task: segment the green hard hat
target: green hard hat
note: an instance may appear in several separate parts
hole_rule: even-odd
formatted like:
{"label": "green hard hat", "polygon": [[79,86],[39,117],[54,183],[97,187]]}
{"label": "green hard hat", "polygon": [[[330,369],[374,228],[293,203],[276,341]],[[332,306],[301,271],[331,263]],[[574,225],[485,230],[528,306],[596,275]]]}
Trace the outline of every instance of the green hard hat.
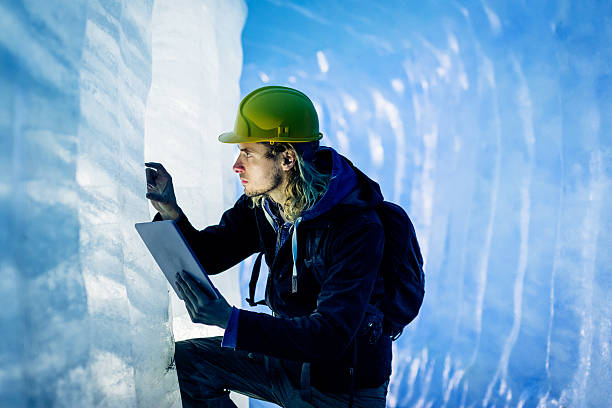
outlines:
{"label": "green hard hat", "polygon": [[313,104],[307,96],[301,92],[291,88],[279,86],[267,86],[255,90],[246,96],[240,103],[233,131],[221,134],[218,139],[225,143],[281,142],[309,142],[321,140],[322,135],[319,131],[319,126],[317,114]]}

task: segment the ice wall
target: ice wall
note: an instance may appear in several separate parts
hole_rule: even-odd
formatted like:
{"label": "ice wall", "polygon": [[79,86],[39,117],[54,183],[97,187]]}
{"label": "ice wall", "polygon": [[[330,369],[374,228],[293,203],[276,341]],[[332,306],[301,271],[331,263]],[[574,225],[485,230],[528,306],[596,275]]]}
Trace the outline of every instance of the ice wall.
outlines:
{"label": "ice wall", "polygon": [[85,285],[89,320],[89,371],[85,379],[98,385],[92,396],[91,405],[120,406],[148,406],[159,404],[166,406],[177,400],[176,379],[171,369],[172,337],[168,323],[166,285],[134,232],[133,224],[147,219],[146,203],[142,202],[142,174],[144,115],[151,79],[151,23],[152,1],[88,2],[83,45],[79,70],[80,106],[76,161],[76,180],[79,191],[79,261]]}
{"label": "ice wall", "polygon": [[[612,334],[612,305],[607,298],[612,285],[610,250],[612,243],[612,135],[612,57],[611,4],[605,1],[511,2],[476,1],[456,2],[381,2],[275,1],[248,1],[249,12],[243,36],[244,66],[241,87],[242,94],[260,86],[276,84],[297,87],[313,98],[320,114],[325,144],[336,147],[381,184],[385,197],[406,207],[416,225],[426,260],[426,299],[421,313],[394,345],[394,364],[388,404],[393,407],[528,406],[602,407],[611,405],[612,373],[610,354]],[[246,266],[243,279],[251,272]]]}
{"label": "ice wall", "polygon": [[[84,394],[89,385],[77,378],[87,370],[86,362],[90,353],[88,316],[85,286],[79,263],[79,220],[78,189],[75,183],[79,101],[79,62],[84,40],[86,9],[82,2],[59,16],[26,3],[11,7],[4,1],[0,5],[0,59],[0,104],[0,152],[1,180],[0,277],[0,296],[4,303],[0,311],[1,339],[0,356],[0,400],[4,407],[25,406],[28,401],[39,399],[41,407],[61,398],[67,398],[79,388]],[[39,34],[29,27],[34,22],[46,29],[49,36],[41,39]],[[58,22],[64,18],[74,21],[74,25],[62,25]],[[60,241],[61,245],[48,245]]]}
{"label": "ice wall", "polygon": [[[123,1],[50,1],[0,2],[0,197],[0,296],[3,302],[0,312],[0,407],[168,407],[180,404],[176,378],[172,363],[173,339],[167,285],[132,226],[151,217],[145,195],[144,162],[162,146],[170,153],[177,134],[200,126],[229,127],[238,97],[237,81],[241,63],[239,39],[245,7],[241,2],[185,2],[173,21],[177,27],[191,15],[201,16],[191,22],[200,25],[197,47],[188,50],[194,59],[173,53],[174,63],[192,71],[195,100],[184,98],[179,91],[188,84],[160,74],[152,60],[151,38],[159,40],[164,28],[159,13],[170,4],[164,1],[154,12],[153,0]],[[191,134],[183,161],[194,161],[197,169],[178,166],[176,175],[180,201],[196,213],[191,219],[219,217],[215,212],[230,196],[225,181],[218,182],[221,171],[203,139],[211,133]],[[151,92],[153,110],[146,113],[146,123],[152,134],[145,139],[145,113],[151,83],[176,99],[167,101],[170,110],[180,103],[184,111],[164,116],[154,98],[163,94]],[[162,134],[163,120],[173,120],[179,131]],[[189,191],[199,176],[207,196]],[[231,30],[214,29],[221,20],[231,25]],[[155,51],[156,62],[171,58]],[[197,201],[206,196],[212,204],[206,207]],[[191,110],[200,111],[197,116],[179,115]],[[160,153],[155,159],[166,161]]]}
{"label": "ice wall", "polygon": [[[236,154],[235,147],[217,142],[218,135],[232,128],[240,96],[239,85],[242,63],[242,51],[240,36],[246,16],[246,7],[242,0],[217,0],[211,1],[189,0],[156,0],[152,20],[153,78],[148,100],[145,122],[145,160],[161,162],[172,175],[178,202],[193,225],[199,228],[218,223],[222,213],[236,201],[236,177],[231,168]],[[216,327],[192,323],[183,302],[179,300],[174,291],[170,291],[173,331],[175,340],[224,334],[223,330]],[[237,267],[213,277],[213,282],[230,304],[240,305],[241,301]],[[248,407],[248,398],[233,394],[232,398],[239,407]],[[151,217],[157,212],[150,206]]]}
{"label": "ice wall", "polygon": [[[234,146],[219,143],[217,139],[219,134],[232,128],[240,96],[239,85],[242,63],[242,51],[240,36],[246,15],[246,8],[242,0],[222,0],[212,1],[186,0],[182,1],[156,0],[152,20],[153,64],[153,80],[147,106],[146,119],[145,160],[161,162],[172,175],[178,202],[194,226],[202,228],[218,222],[222,213],[234,204],[236,197],[236,176],[231,169],[236,153]],[[222,335],[222,329],[192,324],[182,301],[171,291],[175,340],[210,335]],[[214,282],[230,303],[240,305],[240,289],[237,283],[238,269],[234,268],[214,278]],[[152,205],[150,214],[156,214]]]}

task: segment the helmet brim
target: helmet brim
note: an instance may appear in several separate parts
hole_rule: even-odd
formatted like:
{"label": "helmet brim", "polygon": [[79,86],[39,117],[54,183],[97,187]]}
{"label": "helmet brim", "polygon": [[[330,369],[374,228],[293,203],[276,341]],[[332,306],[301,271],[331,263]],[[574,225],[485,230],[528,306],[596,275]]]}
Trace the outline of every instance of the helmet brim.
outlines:
{"label": "helmet brim", "polygon": [[221,134],[218,138],[219,141],[223,143],[231,143],[235,144],[240,143],[244,143],[244,140],[234,132],[228,132]]}
{"label": "helmet brim", "polygon": [[274,139],[267,137],[255,138],[255,137],[247,139],[239,135],[234,132],[226,132],[218,136],[218,140],[223,143],[237,144],[242,143],[272,142],[303,143],[311,142],[321,140],[323,134],[319,132],[316,138],[299,139],[291,138],[274,138]]}

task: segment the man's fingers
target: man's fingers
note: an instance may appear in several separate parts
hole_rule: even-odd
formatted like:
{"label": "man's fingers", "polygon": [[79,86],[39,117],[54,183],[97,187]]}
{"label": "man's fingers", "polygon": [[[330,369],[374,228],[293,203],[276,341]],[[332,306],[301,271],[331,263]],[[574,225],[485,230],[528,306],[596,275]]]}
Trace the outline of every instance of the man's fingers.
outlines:
{"label": "man's fingers", "polygon": [[207,287],[203,285],[187,272],[183,270],[180,275],[183,276],[185,282],[190,285],[190,287],[194,292],[197,291],[205,296],[208,300],[213,301],[217,299],[222,297],[218,290],[215,288],[216,295],[212,293]]}
{"label": "man's fingers", "polygon": [[196,313],[190,301],[186,300],[188,301],[185,301],[185,305],[191,320],[195,323],[195,319]]}
{"label": "man's fingers", "polygon": [[175,281],[175,286],[177,290],[177,291],[182,299],[183,300],[185,301],[186,299],[186,297],[184,293],[183,289],[180,283],[176,280]]}
{"label": "man's fingers", "polygon": [[157,201],[162,203],[166,203],[166,202],[162,195],[153,192],[150,192],[146,193],[146,198],[152,200]]}
{"label": "man's fingers", "polygon": [[156,184],[157,172],[151,168],[147,168],[145,169],[146,175],[147,184],[153,186],[153,187],[157,185]]}
{"label": "man's fingers", "polygon": [[166,170],[161,163],[152,162],[148,162],[144,164],[146,165],[144,166],[151,167],[157,170],[161,173],[169,176],[169,174]]}
{"label": "man's fingers", "polygon": [[184,271],[179,272],[178,275],[182,280],[189,288],[193,290],[194,286],[198,285],[197,284],[197,283],[193,277],[189,275],[189,273],[183,270]]}
{"label": "man's fingers", "polygon": [[189,283],[184,280],[181,274],[177,274],[177,284],[181,285],[184,296],[191,302],[193,306],[199,305],[198,304],[198,298],[195,293],[190,286]]}
{"label": "man's fingers", "polygon": [[177,279],[176,277],[175,284],[176,286],[179,290],[183,298],[183,300],[186,304],[191,306],[193,302],[193,297],[191,293],[188,293],[189,291],[184,282],[177,274]]}
{"label": "man's fingers", "polygon": [[186,293],[189,293],[189,289],[185,289],[185,283],[180,283],[179,280],[180,278],[177,273],[177,279],[175,283],[178,289],[182,296],[187,310],[191,320],[195,323],[201,322],[197,319],[198,313],[196,307],[191,297]]}
{"label": "man's fingers", "polygon": [[204,295],[208,299],[212,300],[208,293],[196,279],[191,276],[188,272],[184,271],[183,270],[180,274],[180,275],[183,279],[183,280],[187,285],[188,287],[194,294],[197,293]]}
{"label": "man's fingers", "polygon": [[145,166],[154,168],[160,170],[158,169],[163,169],[163,165],[161,163],[153,162],[144,162]]}

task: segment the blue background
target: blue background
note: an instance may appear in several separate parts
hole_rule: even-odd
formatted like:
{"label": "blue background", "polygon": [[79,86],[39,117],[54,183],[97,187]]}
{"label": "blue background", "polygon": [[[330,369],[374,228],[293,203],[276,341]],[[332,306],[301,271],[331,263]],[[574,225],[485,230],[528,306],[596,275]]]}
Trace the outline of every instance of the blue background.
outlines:
{"label": "blue background", "polygon": [[[461,2],[247,1],[248,15],[243,33],[244,63],[240,89],[243,95],[263,85],[286,85],[302,90],[312,98],[321,116],[322,143],[335,147],[380,184],[387,199],[402,204],[415,223],[426,261],[426,298],[420,316],[394,345],[394,367],[388,406],[606,406],[612,389],[610,361],[611,315],[607,296],[612,280],[610,262],[611,134],[612,55],[610,49],[612,5],[604,1]],[[243,267],[243,281],[247,281],[251,265]],[[323,53],[326,62],[320,63],[316,53]]]}

